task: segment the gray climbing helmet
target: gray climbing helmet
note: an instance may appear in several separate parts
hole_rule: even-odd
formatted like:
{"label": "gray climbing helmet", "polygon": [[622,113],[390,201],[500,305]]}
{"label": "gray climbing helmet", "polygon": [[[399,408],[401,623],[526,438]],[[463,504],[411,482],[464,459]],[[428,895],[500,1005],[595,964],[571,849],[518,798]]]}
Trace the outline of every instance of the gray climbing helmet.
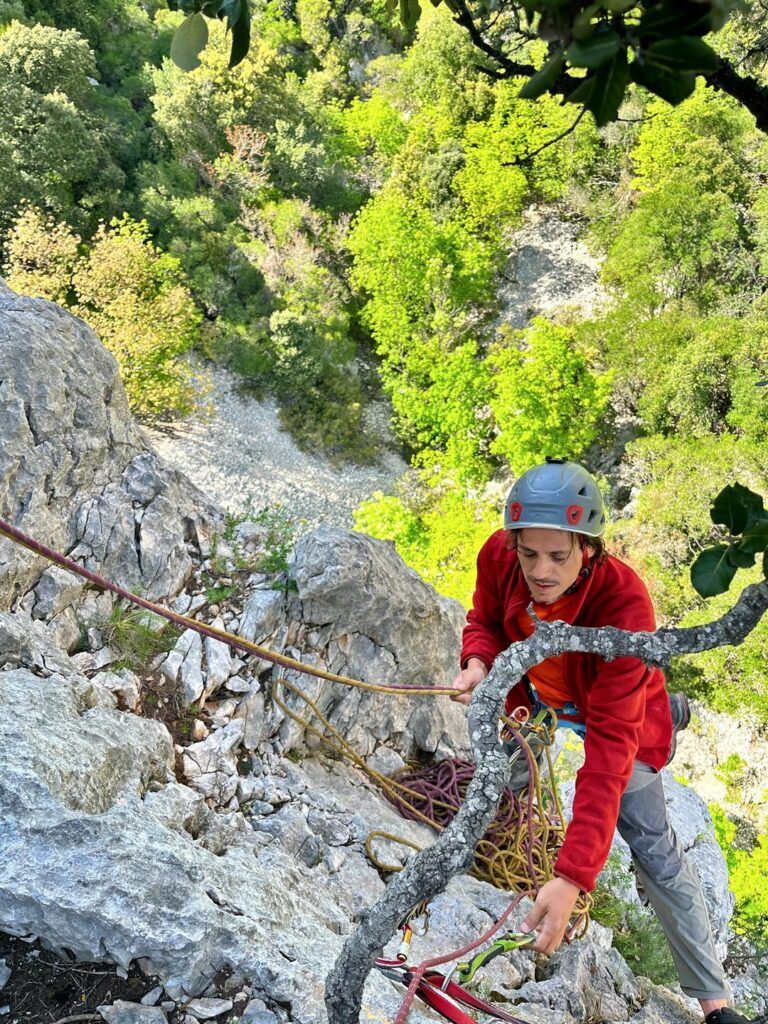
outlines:
{"label": "gray climbing helmet", "polygon": [[532,468],[523,474],[512,487],[505,506],[504,529],[543,528],[557,529],[583,534],[590,537],[598,537],[604,532],[606,520],[602,496],[594,479],[582,466],[565,460],[548,457],[546,463]]}

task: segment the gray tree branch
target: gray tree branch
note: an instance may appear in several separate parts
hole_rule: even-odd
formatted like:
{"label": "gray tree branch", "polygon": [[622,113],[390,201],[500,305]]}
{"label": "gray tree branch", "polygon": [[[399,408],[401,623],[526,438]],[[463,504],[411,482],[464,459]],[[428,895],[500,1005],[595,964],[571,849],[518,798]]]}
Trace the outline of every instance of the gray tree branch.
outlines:
{"label": "gray tree branch", "polygon": [[733,607],[717,621],[696,627],[633,633],[613,627],[592,628],[576,627],[560,622],[539,622],[533,635],[526,641],[514,644],[497,657],[491,672],[475,691],[468,712],[469,738],[477,768],[458,814],[431,846],[415,856],[391,882],[377,903],[363,916],[356,932],[347,940],[326,981],[326,1005],[330,1024],[358,1024],[364,985],[375,961],[411,907],[442,892],[451,878],[470,867],[477,844],[488,829],[511,772],[511,765],[498,740],[497,724],[507,692],[530,669],[547,658],[570,650],[597,654],[609,661],[622,656],[636,657],[649,666],[665,667],[673,657],[742,643],[768,610],[768,580],[746,587]]}

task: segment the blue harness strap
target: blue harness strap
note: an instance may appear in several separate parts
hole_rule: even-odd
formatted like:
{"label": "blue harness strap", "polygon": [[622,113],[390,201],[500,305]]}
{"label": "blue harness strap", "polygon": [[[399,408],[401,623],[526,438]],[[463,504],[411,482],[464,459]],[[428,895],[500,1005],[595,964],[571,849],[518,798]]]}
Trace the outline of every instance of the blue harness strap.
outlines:
{"label": "blue harness strap", "polygon": [[555,707],[542,703],[535,687],[526,674],[524,681],[531,704],[531,713],[533,717],[542,710],[549,708],[557,715],[558,727],[570,729],[583,738],[586,732],[586,724],[580,720],[581,713],[576,705],[572,702],[567,702],[561,707]]}

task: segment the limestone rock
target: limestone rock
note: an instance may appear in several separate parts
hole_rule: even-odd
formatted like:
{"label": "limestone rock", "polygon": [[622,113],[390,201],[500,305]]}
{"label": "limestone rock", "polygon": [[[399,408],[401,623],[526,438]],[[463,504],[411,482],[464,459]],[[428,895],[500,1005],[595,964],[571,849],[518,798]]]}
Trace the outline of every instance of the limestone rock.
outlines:
{"label": "limestone rock", "polygon": [[235,751],[240,744],[244,733],[244,723],[240,720],[234,720],[225,727],[212,734],[205,740],[199,743],[192,744],[185,749],[183,756],[184,773],[191,786],[205,796],[213,799],[219,805],[224,805],[235,796],[238,781]]}
{"label": "limestone rock", "polygon": [[202,794],[186,786],[174,782],[163,786],[159,791],[147,793],[144,798],[144,806],[157,822],[177,831],[186,832],[195,837],[199,834],[209,812]]}
{"label": "limestone rock", "polygon": [[[139,427],[131,419],[116,362],[86,324],[51,302],[16,295],[3,284],[0,288],[0,416],[0,503],[15,525],[56,550],[63,551],[124,586],[139,587],[151,599],[175,593],[192,568],[185,542],[197,523],[217,515],[208,501],[181,475],[160,463]],[[47,560],[0,537],[0,608],[26,592],[43,573],[35,614],[56,617],[63,605],[77,600],[78,584],[52,571]]]}
{"label": "limestone rock", "polygon": [[181,681],[184,702],[190,704],[199,700],[203,692],[205,684],[202,667],[203,647],[201,634],[191,628],[184,631],[160,667],[161,673],[171,682]]}
{"label": "limestone rock", "polygon": [[278,1024],[278,1019],[275,1014],[268,1010],[265,1003],[259,999],[254,999],[249,1001],[244,1010],[240,1020],[242,1024]]}
{"label": "limestone rock", "polygon": [[285,600],[285,594],[280,591],[256,589],[251,595],[245,604],[239,627],[239,632],[245,639],[260,644],[271,634],[276,630],[283,620]]}
{"label": "limestone rock", "polygon": [[611,949],[611,932],[593,921],[586,936],[556,952],[540,979],[523,984],[515,996],[521,1000],[570,1014],[577,1020],[600,1019],[620,1021],[629,1019],[629,1012],[639,1009],[645,996],[643,990],[617,951]]}
{"label": "limestone rock", "polygon": [[41,676],[48,676],[55,672],[68,674],[72,672],[72,662],[62,650],[56,645],[54,636],[51,631],[45,624],[28,618],[24,615],[0,611],[0,668],[25,668]]}
{"label": "limestone rock", "polygon": [[61,676],[55,675],[43,680],[23,670],[0,673],[0,734],[14,741],[0,744],[0,794],[12,778],[27,777],[27,789],[8,790],[0,805],[11,811],[36,807],[42,785],[69,811],[99,816],[120,801],[144,792],[153,779],[165,782],[167,770],[172,763],[172,746],[170,736],[161,724],[99,707],[88,710],[78,701],[75,689]]}
{"label": "limestone rock", "polygon": [[[429,687],[447,685],[455,675],[465,612],[458,603],[442,597],[404,564],[392,545],[358,533],[325,527],[299,540],[290,571],[298,589],[289,606],[289,615],[309,625],[329,627],[328,655],[332,672],[375,683],[407,682]],[[418,749],[434,752],[440,747],[445,754],[466,752],[468,743],[464,708],[449,701],[418,697],[394,701],[391,696],[347,688],[334,684],[304,680],[302,685],[330,715],[330,722],[363,756],[369,756],[380,743],[392,743],[406,758]]]}
{"label": "limestone rock", "polygon": [[143,1005],[117,999],[113,1004],[99,1006],[98,1011],[108,1024],[167,1024],[167,1017],[165,1013],[160,1007]]}
{"label": "limestone rock", "polygon": [[134,711],[139,702],[140,690],[140,682],[137,676],[128,669],[123,668],[115,672],[100,672],[91,680],[93,684],[106,688],[116,696],[123,707]]}
{"label": "limestone rock", "polygon": [[3,959],[0,959],[0,990],[4,988],[11,976],[11,970]]}
{"label": "limestone rock", "polygon": [[209,1020],[229,1011],[233,1008],[233,1001],[229,999],[224,999],[208,997],[204,997],[192,1000],[184,1006],[185,1011],[197,1020]]}
{"label": "limestone rock", "polygon": [[162,986],[157,986],[145,994],[140,1001],[142,1005],[149,1006],[154,1006],[158,1004],[162,998],[163,992]]}
{"label": "limestone rock", "polygon": [[[204,640],[205,666],[205,691],[206,695],[214,693],[229,677],[232,665],[232,658],[231,649],[225,644],[220,641],[207,637]],[[212,624],[215,628],[224,629],[224,622],[218,617]]]}

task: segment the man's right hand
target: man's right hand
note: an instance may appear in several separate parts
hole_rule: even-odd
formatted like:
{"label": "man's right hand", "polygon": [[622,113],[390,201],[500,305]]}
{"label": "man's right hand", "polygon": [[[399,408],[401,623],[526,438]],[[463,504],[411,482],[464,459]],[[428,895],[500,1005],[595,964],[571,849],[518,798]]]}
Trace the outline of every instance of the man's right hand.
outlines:
{"label": "man's right hand", "polygon": [[467,665],[452,682],[451,687],[457,691],[456,695],[452,696],[451,699],[462,704],[468,705],[471,699],[472,692],[488,674],[488,670],[484,662],[477,658],[470,658]]}

